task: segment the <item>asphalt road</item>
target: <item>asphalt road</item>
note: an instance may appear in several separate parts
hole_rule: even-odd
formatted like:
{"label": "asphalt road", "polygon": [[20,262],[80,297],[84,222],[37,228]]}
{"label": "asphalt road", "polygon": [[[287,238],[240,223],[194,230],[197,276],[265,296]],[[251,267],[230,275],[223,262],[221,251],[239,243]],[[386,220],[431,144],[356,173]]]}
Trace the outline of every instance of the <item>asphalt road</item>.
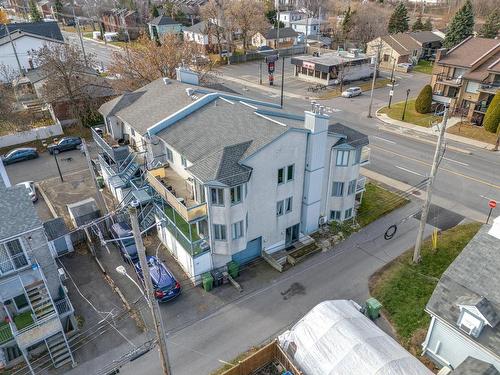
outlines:
{"label": "asphalt road", "polygon": [[[107,68],[111,64],[113,60],[112,55],[113,52],[118,52],[121,50],[114,46],[109,45],[105,45],[101,43],[83,38],[84,49],[86,53],[94,55],[95,60],[99,67],[103,68]],[[67,42],[80,48],[81,46],[80,39],[76,33],[62,31],[64,37]]]}

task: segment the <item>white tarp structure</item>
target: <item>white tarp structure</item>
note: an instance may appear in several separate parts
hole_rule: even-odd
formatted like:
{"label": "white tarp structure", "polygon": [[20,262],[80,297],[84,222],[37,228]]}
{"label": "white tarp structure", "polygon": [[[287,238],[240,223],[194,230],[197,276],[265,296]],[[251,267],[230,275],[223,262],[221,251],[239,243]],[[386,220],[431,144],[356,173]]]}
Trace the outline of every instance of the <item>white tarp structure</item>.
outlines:
{"label": "white tarp structure", "polygon": [[279,345],[292,357],[294,361],[306,375],[360,375],[431,375],[432,372],[360,312],[351,301],[343,300],[336,300],[322,302],[316,306],[289,330],[278,337]]}

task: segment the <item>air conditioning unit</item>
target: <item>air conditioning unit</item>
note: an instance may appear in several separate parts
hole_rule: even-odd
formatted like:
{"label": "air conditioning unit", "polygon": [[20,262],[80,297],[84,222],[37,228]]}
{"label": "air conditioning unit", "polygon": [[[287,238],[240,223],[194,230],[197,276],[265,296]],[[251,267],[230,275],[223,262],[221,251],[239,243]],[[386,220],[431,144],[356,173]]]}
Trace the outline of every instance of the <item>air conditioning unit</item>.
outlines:
{"label": "air conditioning unit", "polygon": [[58,271],[59,277],[62,283],[63,282],[67,280],[67,276],[65,270],[62,268],[58,268]]}
{"label": "air conditioning unit", "polygon": [[327,222],[327,217],[325,216],[320,216],[319,221],[319,225],[321,226],[326,224]]}

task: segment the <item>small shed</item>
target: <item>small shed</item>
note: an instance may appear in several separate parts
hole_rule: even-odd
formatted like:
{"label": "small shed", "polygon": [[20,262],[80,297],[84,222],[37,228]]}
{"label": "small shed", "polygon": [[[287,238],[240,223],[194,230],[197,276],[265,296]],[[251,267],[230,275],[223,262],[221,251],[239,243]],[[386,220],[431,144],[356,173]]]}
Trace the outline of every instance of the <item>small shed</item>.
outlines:
{"label": "small shed", "polygon": [[74,226],[77,227],[88,223],[100,217],[100,212],[98,208],[94,198],[89,198],[84,200],[74,203],[67,205],[69,215]]}
{"label": "small shed", "polygon": [[51,220],[44,222],[43,225],[48,241],[49,248],[52,254],[55,258],[74,251],[73,243],[71,234],[64,221],[63,217],[58,217]]}

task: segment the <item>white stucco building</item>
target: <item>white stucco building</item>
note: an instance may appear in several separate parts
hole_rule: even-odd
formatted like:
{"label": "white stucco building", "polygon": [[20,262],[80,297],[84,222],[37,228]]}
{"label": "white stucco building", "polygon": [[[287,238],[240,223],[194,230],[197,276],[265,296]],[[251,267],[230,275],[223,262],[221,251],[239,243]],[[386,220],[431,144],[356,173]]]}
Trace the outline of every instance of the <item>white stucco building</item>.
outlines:
{"label": "white stucco building", "polygon": [[[144,208],[144,230],[156,219],[158,235],[193,280],[197,280],[202,273],[235,260],[241,264],[260,256],[263,251],[269,254],[289,247],[332,219],[341,221],[353,218],[363,193],[365,180],[359,173],[360,166],[369,162],[368,136],[333,121],[318,105],[301,113],[288,113],[275,105],[231,94],[209,90],[186,82],[195,79],[192,73],[179,69],[183,82],[165,79],[159,79],[136,91],[117,98],[103,105],[100,110],[106,121],[106,130],[112,138],[128,140],[136,152],[128,155],[127,146],[111,148],[95,131],[93,136],[103,152],[100,162],[107,185],[119,200],[127,202],[135,198]],[[147,160],[142,179],[148,183],[148,189],[134,177],[145,155]],[[155,210],[148,208],[153,203]]]}

